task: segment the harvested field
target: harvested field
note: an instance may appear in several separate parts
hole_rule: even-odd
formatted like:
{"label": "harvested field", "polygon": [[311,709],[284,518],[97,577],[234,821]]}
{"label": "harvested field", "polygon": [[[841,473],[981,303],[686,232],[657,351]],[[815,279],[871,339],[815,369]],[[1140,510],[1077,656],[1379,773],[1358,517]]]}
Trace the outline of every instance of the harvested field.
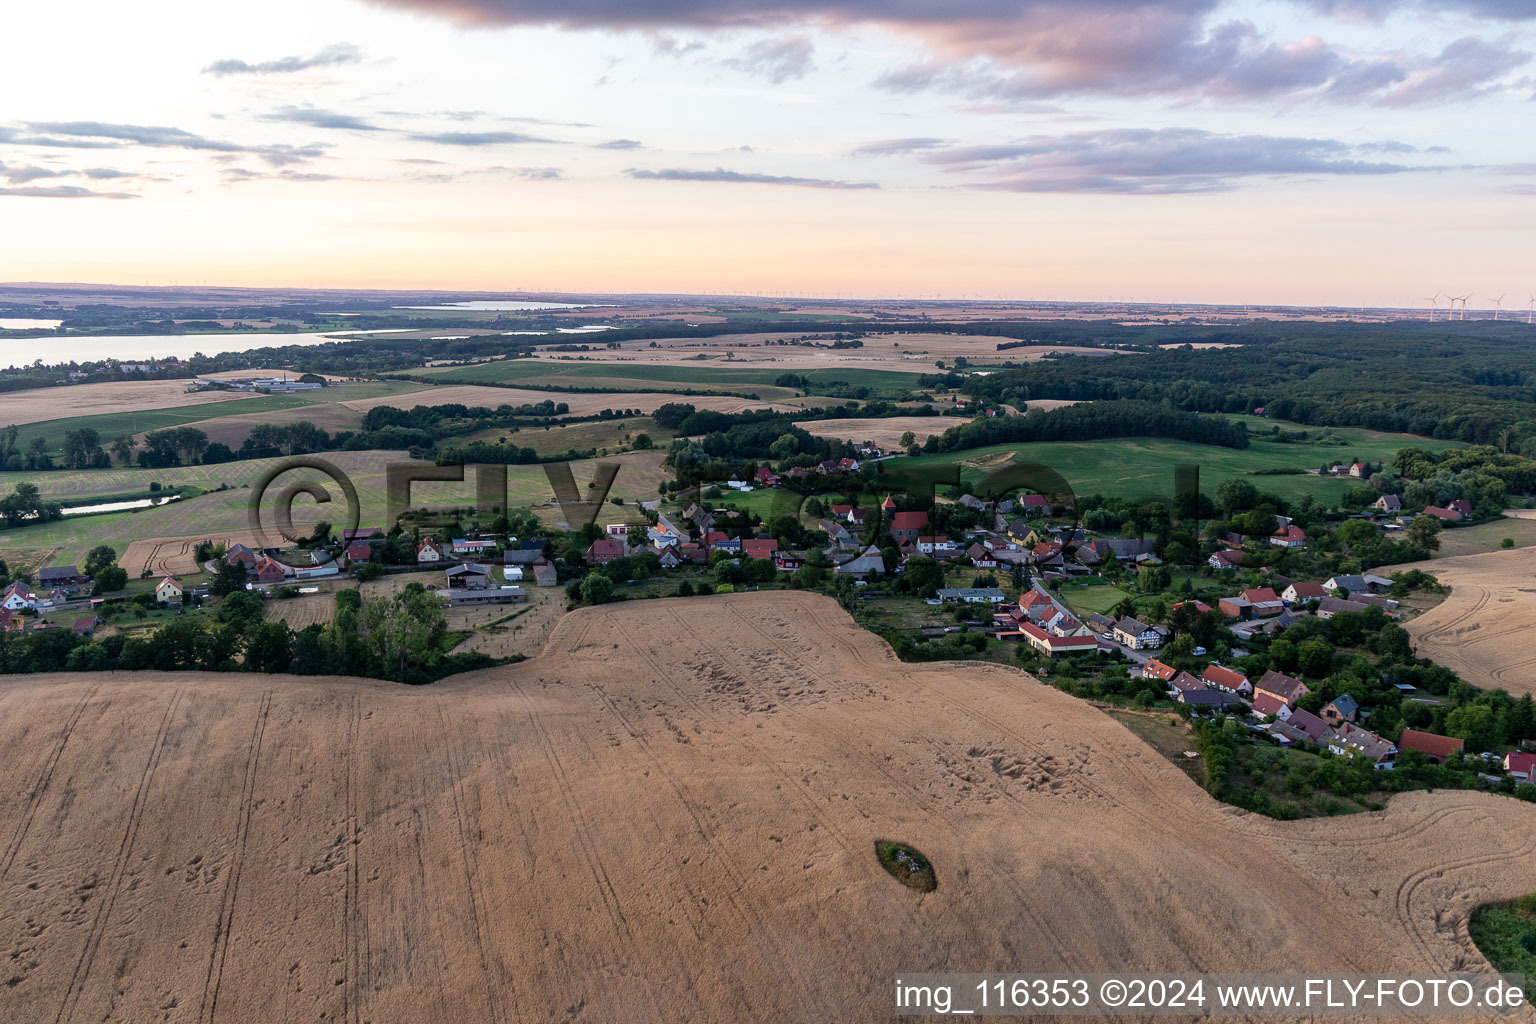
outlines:
{"label": "harvested field", "polygon": [[293,630],[301,630],[311,625],[326,625],[333,619],[336,608],[336,590],[353,588],[356,583],[337,586],[327,583],[312,585],[320,585],[325,592],[286,598],[270,598],[263,606],[263,616],[266,621],[284,621]]}
{"label": "harvested field", "polygon": [[950,428],[968,423],[966,417],[944,417],[906,416],[908,417],[828,419],[799,422],[795,424],[814,436],[859,442],[868,440],[885,447],[896,447],[903,433],[911,431],[920,445],[929,435],[940,435]]}
{"label": "harvested field", "polygon": [[1078,404],[1077,400],[1031,399],[1026,404],[1025,412],[1036,411],[1049,411]]}
{"label": "harvested field", "polygon": [[92,415],[185,407],[253,397],[248,393],[218,391],[186,392],[186,386],[192,381],[186,380],[125,381],[85,384],[0,393],[0,424],[26,424],[56,419],[66,410]]}
{"label": "harvested field", "polygon": [[[505,404],[516,406],[547,401],[568,404],[571,415],[594,415],[605,409],[636,409],[648,414],[666,403],[685,402],[699,408],[731,413],[750,408],[774,408],[784,411],[796,411],[793,406],[771,406],[768,402],[731,396],[694,395],[684,397],[665,393],[571,393],[471,385],[451,385],[411,394],[407,403],[396,397],[372,398],[342,403],[349,408],[362,413],[377,406],[411,407],[418,405],[462,404],[492,408]],[[582,386],[609,386],[601,378],[581,381]],[[619,381],[620,385],[633,386],[633,381]],[[691,385],[678,385],[684,389]]]}
{"label": "harvested field", "polygon": [[1447,600],[1404,624],[1413,638],[1418,653],[1457,672],[1466,682],[1481,688],[1502,688],[1513,694],[1536,693],[1536,651],[1531,648],[1529,638],[1536,625],[1536,546],[1438,559],[1390,568],[1393,573],[1422,568],[1452,590]]}
{"label": "harvested field", "polygon": [[[0,684],[0,817],[11,823],[0,858],[0,928],[9,956],[0,1019],[121,1022],[321,1020],[451,1024],[514,1021],[888,1021],[897,970],[1242,970],[1266,963],[1297,971],[1410,973],[1484,965],[1464,925],[1474,906],[1536,890],[1536,807],[1493,795],[1453,791],[1399,795],[1380,813],[1281,824],[1221,806],[1114,720],[1010,668],[903,664],[823,597],[767,593],[612,605],[565,617],[540,658],[415,689],[364,680],[196,675],[10,677]],[[926,854],[941,881],[936,893],[916,894],[885,873],[874,854],[875,839],[905,842]]]}
{"label": "harvested field", "polygon": [[247,531],[241,533],[153,539],[132,541],[120,554],[118,563],[128,574],[130,579],[137,579],[146,568],[156,575],[185,576],[203,571],[195,556],[195,548],[205,539],[228,546],[234,543],[242,543],[251,546],[257,543],[254,533]]}

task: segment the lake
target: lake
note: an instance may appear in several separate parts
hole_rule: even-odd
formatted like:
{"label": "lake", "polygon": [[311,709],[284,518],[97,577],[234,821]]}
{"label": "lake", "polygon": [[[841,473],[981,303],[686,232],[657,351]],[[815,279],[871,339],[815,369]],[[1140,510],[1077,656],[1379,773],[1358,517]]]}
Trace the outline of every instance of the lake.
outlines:
{"label": "lake", "polygon": [[[96,361],[111,358],[126,362],[141,362],[162,358],[186,358],[199,353],[213,355],[223,352],[239,352],[271,346],[306,345],[346,339],[335,334],[305,333],[278,334],[268,333],[227,333],[229,334],[149,335],[78,337],[51,337],[0,341],[0,367],[22,367],[41,359],[45,364]],[[348,335],[391,333],[407,329],[375,329],[344,332]]]}
{"label": "lake", "polygon": [[0,330],[28,330],[41,329],[50,330],[62,325],[62,320],[18,318],[8,318],[0,317]]}

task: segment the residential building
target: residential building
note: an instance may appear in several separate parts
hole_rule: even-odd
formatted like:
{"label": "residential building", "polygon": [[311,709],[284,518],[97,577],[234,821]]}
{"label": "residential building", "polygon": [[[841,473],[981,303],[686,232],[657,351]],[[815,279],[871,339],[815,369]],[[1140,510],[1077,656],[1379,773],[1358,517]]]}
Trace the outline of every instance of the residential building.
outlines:
{"label": "residential building", "polygon": [[26,583],[17,581],[10,584],[0,598],[0,606],[12,612],[36,608],[39,600]]}
{"label": "residential building", "polygon": [[1463,518],[1463,514],[1458,510],[1433,506],[1424,507],[1423,514],[1445,521],[1454,522],[1459,521]]}
{"label": "residential building", "polygon": [[440,562],[443,558],[443,552],[440,544],[432,538],[423,538],[416,548],[416,563],[421,564],[430,564]]}
{"label": "residential building", "polygon": [[1059,654],[1068,654],[1089,652],[1098,650],[1098,640],[1092,636],[1055,636],[1035,624],[1026,621],[1019,624],[1019,637],[1037,651],[1047,657],[1053,657]]}
{"label": "residential building", "polygon": [[1331,595],[1321,582],[1294,582],[1284,588],[1281,594],[1282,600],[1291,605],[1302,603],[1312,600],[1321,600]]}
{"label": "residential building", "polygon": [[847,575],[859,578],[884,574],[885,570],[883,558],[878,547],[872,544],[867,547],[856,557],[850,559],[835,549],[827,553],[834,563],[834,573],[838,575]]}
{"label": "residential building", "polygon": [[1242,600],[1246,605],[1251,615],[1259,617],[1266,617],[1282,613],[1286,609],[1283,600],[1269,587],[1245,589],[1240,596]]}
{"label": "residential building", "polygon": [[890,516],[890,532],[893,538],[898,541],[911,541],[916,542],[918,538],[929,525],[930,521],[927,511],[892,512]]}
{"label": "residential building", "polygon": [[1359,709],[1358,701],[1351,695],[1346,693],[1324,706],[1321,710],[1322,718],[1330,724],[1335,727],[1345,722],[1352,722],[1356,721]]}
{"label": "residential building", "polygon": [[1301,529],[1293,524],[1282,527],[1274,532],[1268,539],[1270,544],[1290,550],[1296,550],[1304,547],[1306,542],[1306,533]]}
{"label": "residential building", "polygon": [[947,603],[990,604],[1000,604],[1006,602],[1006,597],[1003,591],[997,588],[944,588],[937,591],[939,599]]}
{"label": "residential building", "polygon": [[593,542],[585,552],[585,560],[587,565],[602,565],[607,564],[625,555],[626,549],[623,541],[610,538],[599,538]]}
{"label": "residential building", "polygon": [[1143,677],[1168,682],[1178,675],[1178,670],[1157,659],[1153,658],[1148,660],[1142,667],[1140,673]]}
{"label": "residential building", "polygon": [[1242,673],[1212,662],[1202,673],[1201,677],[1208,686],[1231,693],[1247,696],[1253,694],[1253,686],[1249,679]]}
{"label": "residential building", "polygon": [[1366,758],[1379,769],[1392,769],[1398,749],[1395,745],[1376,734],[1352,723],[1346,723],[1336,729],[1327,746],[1335,755]]}
{"label": "residential building", "polygon": [[241,564],[248,569],[253,568],[257,560],[258,556],[253,550],[241,543],[237,542],[228,546],[223,560],[228,564]]}
{"label": "residential building", "polygon": [[1201,708],[1207,707],[1218,711],[1223,709],[1241,707],[1243,702],[1235,695],[1221,691],[1208,689],[1179,690],[1174,699],[1179,703]]}
{"label": "residential building", "polygon": [[1169,682],[1169,692],[1176,700],[1179,693],[1209,689],[1203,680],[1184,671],[1178,671]]}
{"label": "residential building", "polygon": [[1255,692],[1251,704],[1251,713],[1262,718],[1273,717],[1282,721],[1289,719],[1292,713],[1291,707],[1282,699],[1271,693],[1263,692]]}
{"label": "residential building", "polygon": [[1536,780],[1536,754],[1523,752],[1513,752],[1506,755],[1503,761],[1504,769],[1518,780],[1530,782]]}
{"label": "residential building", "polygon": [[268,556],[262,556],[256,563],[253,570],[255,581],[262,583],[271,583],[280,582],[287,578],[288,570],[283,564]]}
{"label": "residential building", "polygon": [[1402,511],[1402,501],[1397,495],[1387,494],[1382,496],[1371,506],[1376,510],[1388,514],[1396,515]]}
{"label": "residential building", "polygon": [[770,538],[758,538],[741,540],[742,554],[747,559],[772,559],[779,548],[777,540]]}
{"label": "residential building", "polygon": [[1332,597],[1327,597],[1320,600],[1317,612],[1318,619],[1329,619],[1337,614],[1347,612],[1362,612],[1371,606],[1365,603],[1351,600],[1345,600]]}
{"label": "residential building", "polygon": [[1433,763],[1442,764],[1464,750],[1464,740],[1406,728],[1400,734],[1398,746],[1402,751],[1414,750],[1423,754]]}
{"label": "residential building", "polygon": [[1290,728],[1298,730],[1311,742],[1320,745],[1326,744],[1334,729],[1317,716],[1300,708],[1291,709],[1285,721]]}
{"label": "residential building", "polygon": [[1240,567],[1244,552],[1234,549],[1228,549],[1215,552],[1206,560],[1211,568],[1218,570],[1233,570]]}
{"label": "residential building", "polygon": [[1274,670],[1268,670],[1254,686],[1255,702],[1259,695],[1267,693],[1293,708],[1300,698],[1312,691],[1300,680]]}
{"label": "residential building", "polygon": [[374,549],[367,540],[355,540],[345,548],[345,558],[349,565],[356,565],[370,561]]}
{"label": "residential building", "polygon": [[1113,633],[1114,640],[1134,650],[1160,647],[1163,641],[1163,634],[1151,626],[1129,617],[1119,619],[1114,628]]}
{"label": "residential building", "polygon": [[158,602],[169,604],[182,601],[184,594],[184,587],[172,577],[167,576],[158,584],[155,590],[155,597]]}
{"label": "residential building", "polygon": [[1341,589],[1352,595],[1363,591],[1369,593],[1378,593],[1391,587],[1392,580],[1376,575],[1367,573],[1358,575],[1339,575],[1325,581],[1324,586],[1330,593]]}

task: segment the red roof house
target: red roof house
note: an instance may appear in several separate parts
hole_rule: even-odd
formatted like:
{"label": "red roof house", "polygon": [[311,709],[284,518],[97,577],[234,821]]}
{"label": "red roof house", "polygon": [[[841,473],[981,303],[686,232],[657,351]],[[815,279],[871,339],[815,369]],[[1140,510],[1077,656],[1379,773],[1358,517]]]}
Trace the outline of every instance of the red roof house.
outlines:
{"label": "red roof house", "polygon": [[1433,763],[1442,764],[1464,749],[1464,740],[1406,728],[1402,730],[1398,744],[1399,750],[1415,750],[1424,754]]}

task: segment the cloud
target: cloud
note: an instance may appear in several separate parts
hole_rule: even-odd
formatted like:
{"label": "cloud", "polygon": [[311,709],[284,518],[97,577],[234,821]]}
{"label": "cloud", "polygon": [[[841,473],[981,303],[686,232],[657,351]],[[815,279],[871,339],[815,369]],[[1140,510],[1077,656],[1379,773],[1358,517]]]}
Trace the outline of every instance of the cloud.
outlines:
{"label": "cloud", "polygon": [[923,161],[955,172],[982,173],[989,179],[973,187],[1004,191],[1058,193],[1179,194],[1228,191],[1242,178],[1330,175],[1386,175],[1429,170],[1426,166],[1360,160],[1357,147],[1335,140],[1251,135],[1223,135],[1195,129],[1171,128],[1167,129],[1131,129],[1031,137],[1015,143],[950,148],[925,154]]}
{"label": "cloud", "polygon": [[751,45],[739,56],[725,61],[726,66],[766,80],[775,85],[803,77],[814,68],[814,46],[806,35],[795,35],[779,38],[761,40]]}
{"label": "cloud", "polygon": [[103,192],[77,186],[54,186],[52,187],[34,187],[0,188],[0,196],[43,198],[93,198],[116,199],[135,199],[140,197],[134,193],[111,192]]}
{"label": "cloud", "polygon": [[272,180],[302,183],[315,183],[357,179],[347,179],[339,176],[321,173],[300,172],[289,169],[283,169],[275,172],[257,171],[244,168],[234,167],[220,170],[220,178],[227,184],[232,184],[262,180]]}
{"label": "cloud", "polygon": [[644,148],[643,144],[636,140],[628,139],[616,139],[594,145],[592,148],[608,150],[632,150]]}
{"label": "cloud", "polygon": [[1472,37],[1464,37],[1448,44],[1439,56],[1409,69],[1402,80],[1378,99],[1381,105],[1401,107],[1441,104],[1475,98],[1495,90],[1493,83],[1503,76],[1526,64],[1532,56],[1530,52],[1517,50],[1505,43],[1491,43]]}
{"label": "cloud", "polygon": [[562,180],[564,176],[562,169],[554,167],[519,167],[517,168],[499,168],[503,171],[521,179],[543,181]]}
{"label": "cloud", "polygon": [[50,169],[34,165],[8,165],[0,162],[0,178],[12,185],[19,185],[38,179],[65,176],[70,172]]}
{"label": "cloud", "polygon": [[[1389,54],[1345,53],[1316,35],[1292,41],[1271,39],[1249,21],[1220,16],[1233,7],[1218,0],[955,0],[941,5],[930,0],[573,0],[557,5],[538,0],[373,0],[375,4],[433,14],[466,25],[548,25],[571,29],[639,30],[652,33],[659,52],[680,53],[690,50],[666,32],[678,29],[705,31],[747,27],[778,30],[796,26],[874,24],[915,37],[929,53],[925,61],[887,71],[876,84],[895,93],[939,89],[993,102],[1024,103],[1074,95],[1282,98],[1307,98],[1342,103],[1374,103],[1391,93],[1391,105],[1458,101],[1480,95],[1486,83],[1509,71],[1514,51],[1484,43],[1495,62],[1479,76],[1470,61],[1448,54],[1429,62]],[[1536,17],[1533,0],[1291,0],[1316,14],[1381,16],[1399,10],[1434,14],[1448,6],[1474,15],[1511,19]],[[811,69],[810,42],[803,35],[761,41],[725,64],[782,83]],[[1420,77],[1431,80],[1424,90],[1410,87]],[[1464,77],[1473,84],[1452,89]]]}
{"label": "cloud", "polygon": [[155,148],[175,148],[224,154],[252,154],[275,166],[287,166],[318,158],[324,154],[324,147],[316,145],[245,145],[212,139],[172,127],[135,125],[86,121],[66,122],[27,122],[25,127],[41,136],[19,137],[11,130],[0,128],[0,141],[15,145],[100,149],[139,146]]}
{"label": "cloud", "polygon": [[947,144],[947,140],[928,137],[920,138],[900,138],[875,141],[857,146],[849,154],[855,157],[878,157],[904,155],[924,150],[941,147]]}
{"label": "cloud", "polygon": [[245,74],[257,75],[287,74],[323,67],[333,67],[356,63],[362,60],[361,51],[351,44],[340,43],[329,46],[309,56],[291,56],[253,64],[239,59],[225,59],[214,62],[203,69],[203,73],[220,77]]}
{"label": "cloud", "polygon": [[286,106],[261,116],[260,120],[292,123],[322,128],[361,131],[379,131],[384,129],[351,115],[309,106],[300,107]]}
{"label": "cloud", "polygon": [[629,169],[624,172],[633,179],[644,180],[744,183],[795,186],[826,189],[853,190],[878,189],[879,185],[873,182],[856,182],[732,171],[717,167],[713,170],[666,169],[661,170]]}
{"label": "cloud", "polygon": [[457,132],[413,133],[408,136],[411,140],[448,145],[471,147],[509,144],[552,143],[554,140],[511,131],[484,131],[482,132]]}

